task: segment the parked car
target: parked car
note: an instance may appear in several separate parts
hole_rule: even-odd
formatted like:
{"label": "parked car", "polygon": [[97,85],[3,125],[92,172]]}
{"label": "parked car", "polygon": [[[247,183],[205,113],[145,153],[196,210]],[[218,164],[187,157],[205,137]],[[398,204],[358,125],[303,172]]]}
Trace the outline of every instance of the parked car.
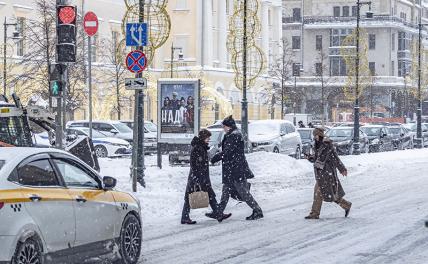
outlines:
{"label": "parked car", "polygon": [[[102,133],[96,130],[92,130],[92,141],[94,145],[96,155],[101,158],[110,157],[117,157],[124,156],[132,154],[132,148],[130,144],[126,141],[118,138],[108,137]],[[81,127],[72,127],[66,130],[66,135],[85,136],[89,137],[89,128]]]}
{"label": "parked car", "polygon": [[299,134],[294,126],[291,122],[283,120],[260,120],[251,122],[249,126],[249,139],[252,144],[253,151],[264,151],[278,153],[283,153],[294,157],[300,160],[302,147],[302,142]]}
{"label": "parked car", "polygon": [[315,129],[309,128],[298,128],[297,130],[300,135],[302,143],[302,155],[311,155],[313,152],[314,145],[315,143],[313,135],[313,130]]}
{"label": "parked car", "polygon": [[[338,154],[341,155],[352,155],[354,152],[354,131],[353,127],[340,126],[338,127],[334,127],[327,132],[326,136],[332,140]],[[369,153],[369,141],[367,135],[360,129],[359,139],[360,147],[360,153]]]}
{"label": "parked car", "polygon": [[390,130],[393,140],[394,148],[400,150],[406,149],[410,149],[414,147],[413,138],[413,136],[409,133],[408,129],[401,125],[397,126],[390,126],[389,128],[389,132]]}
{"label": "parked car", "polygon": [[368,126],[363,126],[361,129],[366,133],[369,138],[370,144],[370,152],[381,152],[394,150],[393,138],[388,128],[388,127],[381,125],[366,125]]}
{"label": "parked car", "polygon": [[[217,120],[214,124],[207,126],[207,129],[216,129],[223,128],[222,122],[224,121],[222,120]],[[240,128],[241,130],[241,122],[242,124],[241,120],[235,120],[236,124],[239,130]],[[249,121],[248,123],[250,124],[251,122]]]}
{"label": "parked car", "polygon": [[[146,129],[150,132],[157,133],[157,125],[150,121],[144,121],[145,129]],[[134,127],[134,121],[130,120],[121,120],[120,122],[124,123],[126,125],[130,128],[133,129]]]}
{"label": "parked car", "polygon": [[[104,134],[108,137],[113,137],[123,139],[127,141],[131,144],[133,143],[133,131],[126,125],[119,121],[92,121],[92,128]],[[66,126],[66,128],[79,127],[89,127],[89,121],[69,121]]]}
{"label": "parked car", "polygon": [[142,240],[141,208],[139,200],[131,194],[115,190],[116,179],[109,177],[102,177],[95,171],[79,159],[68,153],[60,150],[44,148],[3,148],[0,152],[0,184],[1,188],[0,205],[0,263],[66,263],[70,263],[70,256],[74,263],[83,263],[90,258],[106,256],[117,256],[121,258],[120,263],[137,263],[141,252]]}

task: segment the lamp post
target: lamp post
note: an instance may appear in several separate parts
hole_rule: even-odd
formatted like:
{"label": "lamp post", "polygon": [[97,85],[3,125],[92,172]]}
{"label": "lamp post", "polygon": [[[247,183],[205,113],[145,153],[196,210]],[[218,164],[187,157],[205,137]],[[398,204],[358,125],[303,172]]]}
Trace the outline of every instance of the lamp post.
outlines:
{"label": "lamp post", "polygon": [[354,118],[354,124],[353,155],[360,155],[359,134],[359,115],[360,117],[359,108],[359,78],[360,56],[359,52],[360,48],[360,16],[361,6],[365,5],[369,5],[369,11],[366,15],[367,18],[373,18],[373,14],[371,11],[371,1],[363,1],[357,0],[357,15],[356,38],[356,53],[355,68],[356,66],[355,75],[355,81],[356,79],[355,88],[355,95]]}
{"label": "lamp post", "polygon": [[417,101],[418,99],[417,110],[417,135],[416,133],[417,142],[416,147],[418,148],[422,148],[424,144],[422,136],[422,104],[421,83],[421,53],[422,31],[422,27],[428,24],[425,24],[421,23],[421,17],[419,18],[418,35],[418,96]]}
{"label": "lamp post", "polygon": [[[6,96],[7,96],[7,80],[6,82],[7,76],[7,37],[7,28],[10,26],[15,26],[15,27],[19,24],[15,23],[7,23],[7,19],[5,16],[3,27],[4,25],[4,32],[3,51],[3,95]],[[20,39],[20,34],[16,30],[13,32],[13,36],[12,39]]]}
{"label": "lamp post", "polygon": [[174,47],[174,45],[172,42],[171,47],[171,59],[170,63],[171,65],[170,74],[170,78],[173,78],[173,68],[174,58],[175,50],[179,50],[179,58],[177,58],[181,61],[183,60],[184,54],[183,56],[183,51],[182,47]]}

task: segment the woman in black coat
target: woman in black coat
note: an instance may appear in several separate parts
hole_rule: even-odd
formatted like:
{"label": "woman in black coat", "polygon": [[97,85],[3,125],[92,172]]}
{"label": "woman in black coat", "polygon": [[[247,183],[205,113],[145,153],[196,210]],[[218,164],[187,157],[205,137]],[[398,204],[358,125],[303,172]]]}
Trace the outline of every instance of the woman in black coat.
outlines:
{"label": "woman in black coat", "polygon": [[213,215],[219,222],[231,216],[220,214],[218,212],[218,207],[215,193],[212,188],[209,173],[209,163],[208,150],[209,148],[208,143],[212,134],[208,130],[202,129],[199,133],[198,137],[194,137],[191,143],[192,148],[190,158],[190,171],[187,184],[181,222],[183,224],[196,224],[196,221],[192,221],[189,215],[190,211],[189,194],[199,190],[207,192],[209,196],[209,202],[213,211]]}

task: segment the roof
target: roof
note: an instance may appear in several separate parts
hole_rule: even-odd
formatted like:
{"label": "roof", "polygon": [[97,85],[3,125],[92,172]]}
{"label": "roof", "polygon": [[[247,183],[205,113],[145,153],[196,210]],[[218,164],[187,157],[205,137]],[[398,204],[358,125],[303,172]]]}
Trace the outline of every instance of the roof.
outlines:
{"label": "roof", "polygon": [[257,120],[250,123],[252,124],[256,124],[260,123],[263,124],[282,124],[284,123],[293,124],[292,122],[285,120],[279,120],[275,119],[273,120]]}
{"label": "roof", "polygon": [[26,157],[37,154],[42,153],[50,152],[65,153],[64,151],[53,148],[41,148],[21,147],[1,147],[0,150],[0,160],[5,160],[6,162],[15,160],[16,159],[23,159]]}
{"label": "roof", "polygon": [[334,127],[329,130],[346,130],[353,129],[353,127],[349,126],[341,126],[337,127]]}

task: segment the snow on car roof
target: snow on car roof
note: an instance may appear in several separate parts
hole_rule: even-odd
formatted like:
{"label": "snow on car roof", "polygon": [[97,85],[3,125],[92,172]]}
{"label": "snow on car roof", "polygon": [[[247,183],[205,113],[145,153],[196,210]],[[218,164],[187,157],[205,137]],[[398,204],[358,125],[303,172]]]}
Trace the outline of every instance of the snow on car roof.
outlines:
{"label": "snow on car roof", "polygon": [[16,159],[22,159],[29,156],[41,153],[51,152],[66,153],[64,151],[53,148],[42,148],[20,147],[1,147],[0,150],[0,160],[5,160],[6,162],[15,160]]}
{"label": "snow on car roof", "polygon": [[275,124],[281,124],[286,123],[293,124],[292,122],[285,120],[257,120],[250,123],[253,124],[264,123]]}

